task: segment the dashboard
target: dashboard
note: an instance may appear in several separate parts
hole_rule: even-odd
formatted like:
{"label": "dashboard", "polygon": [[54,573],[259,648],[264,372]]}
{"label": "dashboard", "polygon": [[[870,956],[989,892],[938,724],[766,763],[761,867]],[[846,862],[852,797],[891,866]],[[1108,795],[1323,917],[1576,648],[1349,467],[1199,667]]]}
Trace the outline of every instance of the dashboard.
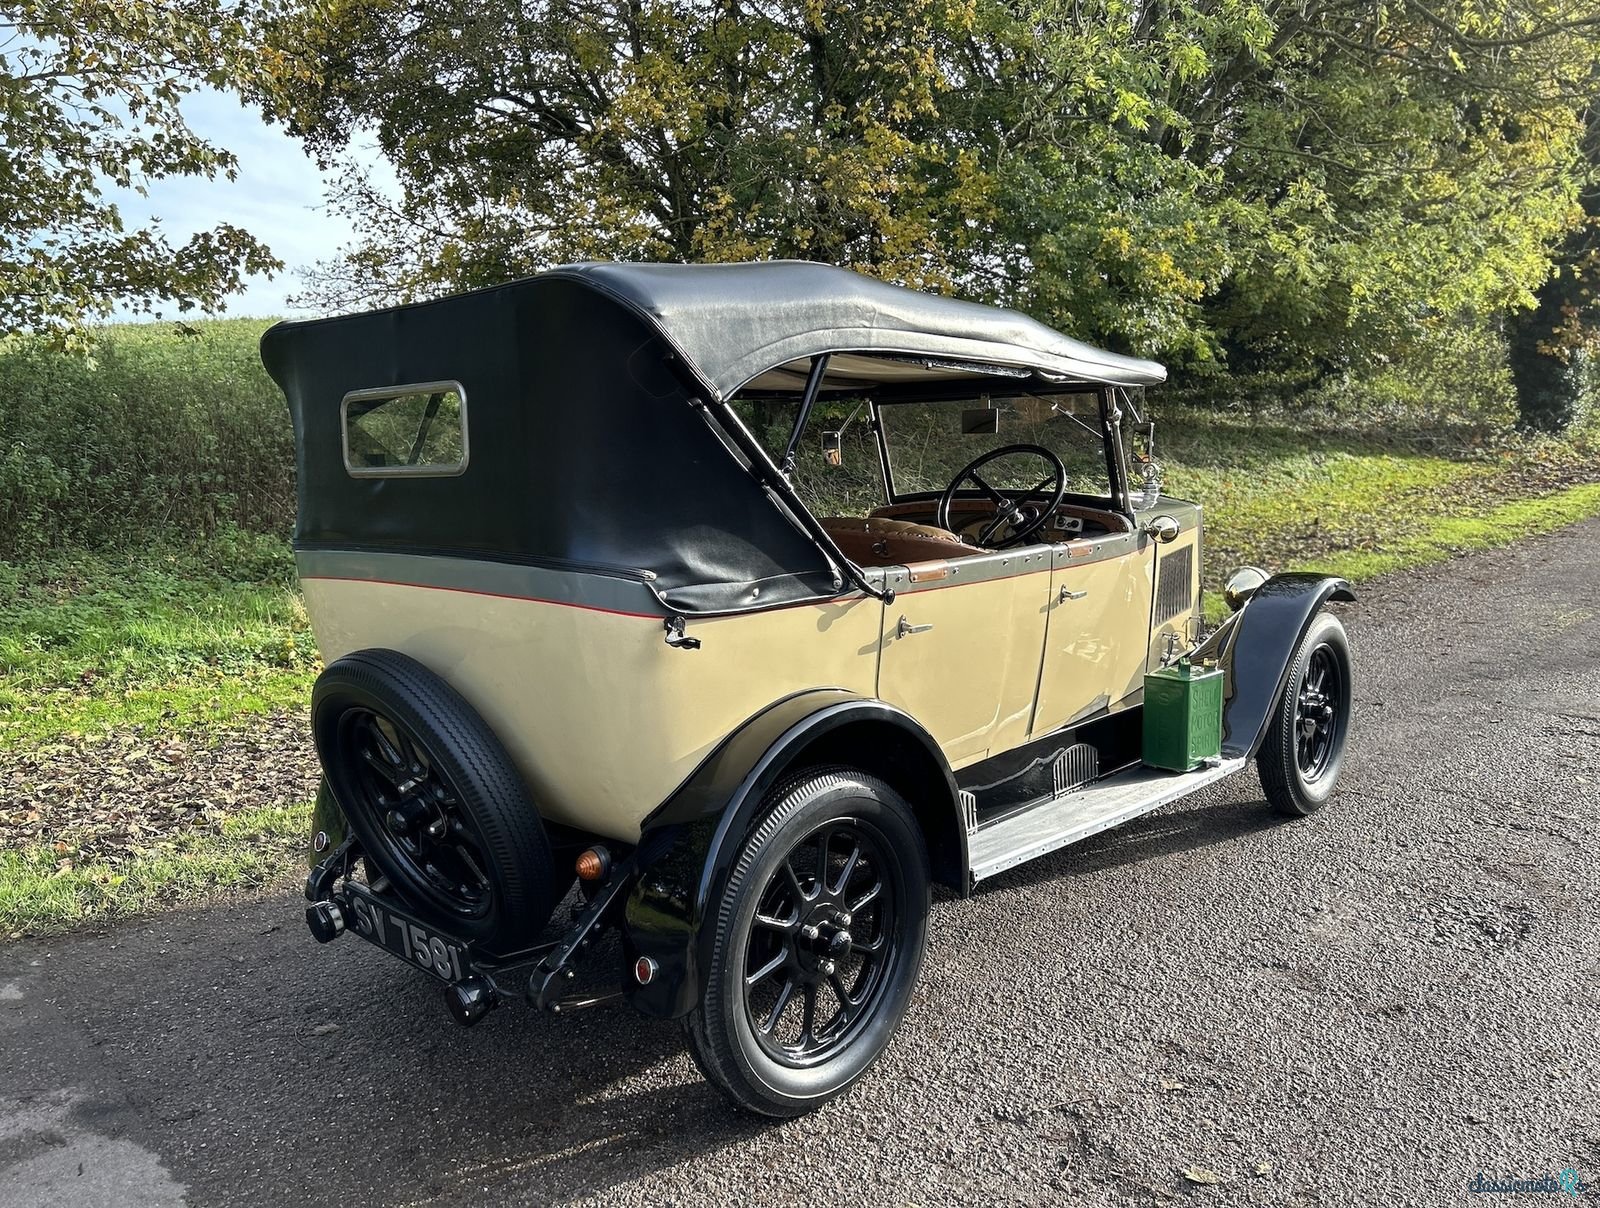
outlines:
{"label": "dashboard", "polygon": [[[1119,513],[1074,502],[1062,502],[1034,539],[1041,543],[1054,543],[1074,540],[1081,537],[1112,534],[1131,531],[1131,523]],[[988,501],[957,499],[952,507],[951,531],[973,543],[979,532],[994,519],[994,508]],[[871,516],[936,526],[936,504],[919,500],[876,508]]]}

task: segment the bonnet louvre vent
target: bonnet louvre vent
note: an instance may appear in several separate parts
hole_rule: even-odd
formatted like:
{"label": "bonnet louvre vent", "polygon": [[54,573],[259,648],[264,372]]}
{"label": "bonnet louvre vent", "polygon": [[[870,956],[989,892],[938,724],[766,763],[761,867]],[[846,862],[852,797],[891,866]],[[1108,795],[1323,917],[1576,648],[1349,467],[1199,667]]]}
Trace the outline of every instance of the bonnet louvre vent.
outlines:
{"label": "bonnet louvre vent", "polygon": [[1159,558],[1155,623],[1159,626],[1190,610],[1194,546],[1190,545]]}

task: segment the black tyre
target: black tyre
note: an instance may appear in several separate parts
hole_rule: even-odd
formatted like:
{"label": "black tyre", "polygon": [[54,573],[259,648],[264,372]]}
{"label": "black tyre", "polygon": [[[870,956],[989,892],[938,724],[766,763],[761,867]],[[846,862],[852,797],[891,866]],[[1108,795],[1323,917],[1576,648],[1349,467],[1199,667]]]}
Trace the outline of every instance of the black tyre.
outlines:
{"label": "black tyre", "polygon": [[715,927],[714,948],[700,1002],[684,1021],[689,1047],[702,1072],[742,1108],[770,1116],[792,1117],[817,1108],[859,1079],[890,1041],[909,1003],[925,949],[930,880],[925,842],[910,807],[892,788],[878,779],[845,767],[808,771],[774,791],[767,812],[746,840],[710,925]]}
{"label": "black tyre", "polygon": [[450,686],[415,660],[390,650],[366,650],[347,655],[325,669],[313,690],[312,731],[327,780],[363,847],[366,860],[387,878],[389,888],[407,907],[448,934],[479,943],[491,954],[505,954],[530,945],[542,929],[566,886],[556,887],[547,835],[522,778],[489,726]]}
{"label": "black tyre", "polygon": [[1307,816],[1321,807],[1332,795],[1345,752],[1353,699],[1351,661],[1345,629],[1334,615],[1323,613],[1316,618],[1296,649],[1284,689],[1255,760],[1266,799],[1273,808],[1288,816]]}

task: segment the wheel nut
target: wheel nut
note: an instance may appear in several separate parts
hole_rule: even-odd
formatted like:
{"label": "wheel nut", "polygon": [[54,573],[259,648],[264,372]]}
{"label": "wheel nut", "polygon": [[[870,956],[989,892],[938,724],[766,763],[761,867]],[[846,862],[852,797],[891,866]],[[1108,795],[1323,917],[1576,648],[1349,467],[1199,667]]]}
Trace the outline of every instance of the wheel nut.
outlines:
{"label": "wheel nut", "polygon": [[827,960],[821,963],[822,972],[826,975],[833,975],[836,969],[835,962],[831,960]]}
{"label": "wheel nut", "polygon": [[852,915],[848,912],[844,912],[839,915],[837,919],[838,926],[847,928],[853,923]]}

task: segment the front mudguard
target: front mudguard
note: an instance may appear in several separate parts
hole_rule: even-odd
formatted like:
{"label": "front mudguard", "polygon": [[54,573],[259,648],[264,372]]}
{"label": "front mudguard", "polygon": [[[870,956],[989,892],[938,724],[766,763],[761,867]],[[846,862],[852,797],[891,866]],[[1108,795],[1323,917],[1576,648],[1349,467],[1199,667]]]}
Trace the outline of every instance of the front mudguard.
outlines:
{"label": "front mudguard", "polygon": [[1356,594],[1344,578],[1296,572],[1272,576],[1190,655],[1194,660],[1215,657],[1226,674],[1226,700],[1224,705],[1222,752],[1228,758],[1252,758],[1263,740],[1273,712],[1281,696],[1295,651],[1320,609],[1330,600],[1353,601]]}
{"label": "front mudguard", "polygon": [[896,784],[911,802],[927,835],[935,878],[949,884],[966,883],[966,836],[954,777],[932,737],[908,715],[893,706],[839,689],[821,689],[786,698],[743,724],[644,823],[636,855],[637,879],[624,906],[622,936],[627,968],[637,969],[647,957],[653,974],[645,985],[634,975],[623,988],[627,999],[644,1014],[665,1018],[682,1017],[697,1005],[714,938],[713,912],[748,833],[773,787],[797,766],[833,762],[857,765]]}

